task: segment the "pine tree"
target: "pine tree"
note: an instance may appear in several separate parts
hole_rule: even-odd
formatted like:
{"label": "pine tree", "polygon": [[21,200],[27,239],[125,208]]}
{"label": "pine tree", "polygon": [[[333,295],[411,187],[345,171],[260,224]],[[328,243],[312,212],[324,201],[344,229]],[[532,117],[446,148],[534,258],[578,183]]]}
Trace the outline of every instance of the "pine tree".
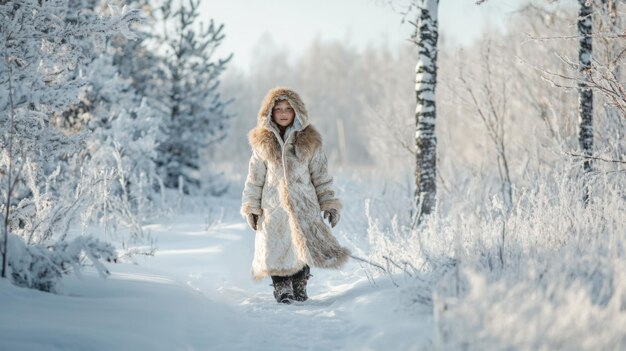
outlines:
{"label": "pine tree", "polygon": [[419,54],[416,70],[415,86],[417,105],[415,114],[416,126],[415,140],[416,144],[416,164],[415,219],[419,222],[423,216],[433,212],[436,204],[436,147],[437,141],[435,131],[436,112],[435,97],[435,91],[437,75],[438,10],[438,0],[419,0],[417,6],[418,18],[416,24],[416,30],[413,36],[414,43],[418,46]]}
{"label": "pine tree", "polygon": [[151,199],[155,198],[154,185],[158,184],[155,161],[157,143],[160,137],[161,120],[158,115],[134,89],[131,79],[121,77],[118,67],[113,64],[113,55],[107,52],[90,63],[86,68],[86,78],[90,82],[84,98],[86,110],[82,117],[85,121],[84,128],[89,131],[89,136],[85,141],[86,148],[82,153],[78,166],[90,172],[112,172],[109,180],[97,184],[100,189],[96,192],[107,196],[97,196],[90,201],[92,220],[97,220],[101,223],[110,224],[115,228],[126,227],[132,230],[133,235],[142,234],[140,218],[148,215],[147,211],[152,209]]}
{"label": "pine tree", "polygon": [[212,20],[208,26],[198,23],[199,15],[198,8],[199,0],[192,0],[174,9],[172,0],[167,0],[161,9],[165,29],[161,39],[165,47],[160,49],[165,52],[162,63],[160,91],[156,92],[160,99],[165,117],[163,133],[166,137],[159,143],[157,163],[165,187],[178,188],[182,186],[186,194],[194,188],[199,188],[201,183],[197,173],[200,167],[200,150],[223,139],[225,135],[226,122],[229,116],[225,110],[226,104],[218,92],[219,77],[232,55],[224,59],[213,60],[214,52],[224,39],[223,25],[216,26]]}

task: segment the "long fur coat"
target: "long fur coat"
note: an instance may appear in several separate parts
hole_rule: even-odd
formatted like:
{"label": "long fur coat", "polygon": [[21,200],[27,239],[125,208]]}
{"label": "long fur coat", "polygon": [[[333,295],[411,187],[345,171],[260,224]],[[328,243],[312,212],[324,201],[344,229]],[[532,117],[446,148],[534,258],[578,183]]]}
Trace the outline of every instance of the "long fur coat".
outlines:
{"label": "long fur coat", "polygon": [[[241,215],[245,218],[250,212],[259,216],[255,242],[255,250],[252,268],[252,276],[257,280],[269,275],[291,275],[303,268],[305,264],[322,268],[338,268],[347,261],[350,252],[340,245],[321,216],[321,211],[332,209],[340,211],[342,206],[332,187],[332,177],[328,175],[326,155],[322,149],[322,137],[309,122],[305,106],[298,94],[291,90],[279,87],[270,91],[264,99],[259,112],[256,127],[249,132],[248,137],[252,150],[252,156],[249,162],[249,171],[242,196]],[[283,141],[277,126],[272,120],[271,114],[275,103],[285,99],[295,111],[294,122],[285,132]]]}

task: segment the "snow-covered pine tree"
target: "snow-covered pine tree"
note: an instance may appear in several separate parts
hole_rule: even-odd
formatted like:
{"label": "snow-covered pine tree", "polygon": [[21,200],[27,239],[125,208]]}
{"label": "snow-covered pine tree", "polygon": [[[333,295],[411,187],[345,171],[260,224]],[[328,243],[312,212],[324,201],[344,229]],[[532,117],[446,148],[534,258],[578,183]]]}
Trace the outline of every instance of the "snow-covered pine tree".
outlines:
{"label": "snow-covered pine tree", "polygon": [[85,128],[90,131],[89,136],[85,141],[86,147],[77,166],[93,174],[106,171],[110,172],[110,178],[98,183],[91,193],[95,194],[89,202],[89,211],[82,212],[84,223],[97,220],[105,227],[129,229],[134,237],[142,234],[141,219],[146,217],[153,211],[154,185],[158,183],[155,163],[157,142],[159,138],[161,119],[157,118],[157,114],[134,89],[130,78],[121,78],[117,66],[113,64],[113,54],[105,53],[85,67],[87,72],[86,78],[90,82],[84,99],[87,110],[84,114]]}
{"label": "snow-covered pine tree", "polygon": [[[83,92],[85,81],[76,70],[92,58],[93,52],[86,50],[86,40],[101,43],[114,33],[121,33],[132,39],[134,35],[130,27],[141,20],[138,11],[122,9],[110,16],[84,18],[76,14],[81,10],[70,8],[67,1],[20,0],[0,2],[0,45],[2,56],[0,63],[0,207],[4,222],[3,262],[7,262],[9,274],[15,283],[52,290],[52,285],[48,283],[41,285],[37,282],[68,271],[68,266],[79,267],[82,260],[81,251],[96,261],[103,256],[111,260],[111,246],[95,240],[71,241],[71,245],[65,245],[67,231],[84,200],[84,191],[89,185],[87,180],[68,194],[59,190],[59,180],[66,171],[59,161],[78,153],[83,145],[84,135],[68,136],[56,127],[55,116],[60,116]],[[8,248],[23,245],[27,248],[13,253]],[[13,142],[13,148],[6,147]]]}
{"label": "snow-covered pine tree", "polygon": [[164,109],[165,119],[163,126],[164,139],[159,143],[157,163],[165,188],[182,188],[188,194],[193,188],[197,189],[202,185],[197,173],[200,167],[200,150],[223,139],[225,135],[226,123],[229,117],[225,109],[227,104],[218,92],[219,78],[231,56],[223,59],[214,59],[214,53],[224,38],[223,25],[217,25],[211,20],[209,25],[199,22],[198,0],[190,0],[175,7],[173,0],[166,0],[161,9],[162,19],[164,28],[161,41],[164,47],[159,48],[159,52],[163,52],[161,77],[156,86],[161,88],[158,93]]}
{"label": "snow-covered pine tree", "polygon": [[113,36],[109,42],[110,46],[114,51],[113,63],[117,68],[122,78],[129,79],[136,93],[158,112],[164,116],[165,112],[157,108],[162,97],[156,94],[162,90],[156,90],[155,83],[162,83],[161,77],[163,73],[161,59],[158,52],[155,48],[162,44],[160,36],[155,30],[158,24],[157,17],[159,11],[150,2],[150,0],[128,0],[144,11],[144,14],[147,18],[143,25],[137,26],[138,39],[130,41],[122,36]]}
{"label": "snow-covered pine tree", "polygon": [[579,97],[579,106],[578,110],[579,122],[579,143],[582,153],[585,157],[583,161],[583,202],[587,205],[589,198],[589,176],[592,171],[593,137],[593,95],[591,87],[587,84],[591,78],[592,72],[591,62],[592,58],[592,11],[593,13],[592,1],[588,0],[579,0],[579,10],[577,24],[579,40],[579,65],[578,69],[579,73],[578,91]]}
{"label": "snow-covered pine tree", "polygon": [[415,218],[418,223],[423,216],[433,212],[436,204],[436,147],[437,141],[435,131],[436,112],[435,97],[435,91],[437,75],[438,10],[438,9],[438,0],[417,0],[417,17],[415,32],[412,39],[419,49],[419,56],[416,68],[415,86],[417,105],[415,113],[416,129],[415,137],[416,149],[416,169],[415,178],[416,182],[415,199]]}

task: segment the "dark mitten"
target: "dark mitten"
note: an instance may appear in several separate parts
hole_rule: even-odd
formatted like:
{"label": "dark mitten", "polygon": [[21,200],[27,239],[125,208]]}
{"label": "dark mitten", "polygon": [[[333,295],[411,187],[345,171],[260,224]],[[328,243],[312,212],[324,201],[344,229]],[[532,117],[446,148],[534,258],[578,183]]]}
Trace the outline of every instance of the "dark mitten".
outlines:
{"label": "dark mitten", "polygon": [[257,230],[257,227],[258,215],[251,213],[250,212],[247,216],[247,221],[250,227],[255,231]]}
{"label": "dark mitten", "polygon": [[339,212],[335,209],[324,210],[324,219],[328,219],[328,220],[332,227],[335,227],[338,222],[339,222],[340,216]]}

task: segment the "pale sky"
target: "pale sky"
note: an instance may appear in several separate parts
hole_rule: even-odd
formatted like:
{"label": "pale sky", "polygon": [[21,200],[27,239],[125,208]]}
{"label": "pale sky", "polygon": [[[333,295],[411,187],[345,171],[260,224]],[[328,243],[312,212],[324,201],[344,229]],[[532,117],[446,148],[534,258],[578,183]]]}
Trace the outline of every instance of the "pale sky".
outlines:
{"label": "pale sky", "polygon": [[[385,4],[388,0],[204,0],[200,5],[203,18],[207,19],[212,18],[218,23],[223,23],[226,36],[220,53],[234,53],[234,57],[230,64],[247,70],[254,55],[253,50],[263,36],[269,34],[280,47],[286,47],[292,55],[301,53],[314,38],[343,40],[347,39],[358,48],[363,48],[369,43],[377,44],[386,41],[391,48],[406,40],[412,32],[412,26],[407,23],[401,23],[402,16]],[[440,38],[444,38],[448,45],[466,45],[480,36],[486,24],[490,22],[497,27],[502,27],[507,19],[507,13],[516,9],[526,0],[490,0],[479,6],[475,4],[475,0],[441,0],[439,6]]]}

